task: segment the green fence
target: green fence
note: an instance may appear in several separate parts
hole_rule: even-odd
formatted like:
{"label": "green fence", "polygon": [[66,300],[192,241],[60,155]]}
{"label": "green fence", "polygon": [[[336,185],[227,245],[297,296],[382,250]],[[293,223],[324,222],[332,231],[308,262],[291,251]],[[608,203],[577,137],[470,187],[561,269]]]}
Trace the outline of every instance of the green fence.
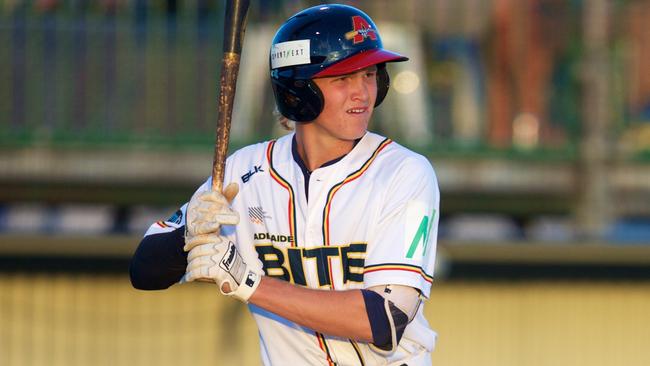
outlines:
{"label": "green fence", "polygon": [[[9,1],[0,12],[0,147],[55,145],[60,146],[141,146],[167,149],[176,146],[210,146],[216,118],[216,95],[220,55],[223,9],[222,1],[199,1],[195,2],[133,0],[122,2]],[[584,133],[585,112],[593,107],[585,94],[584,66],[587,62],[584,3],[533,0],[502,8],[504,2],[460,2],[457,7],[446,7],[444,1],[413,1],[397,6],[391,1],[362,1],[357,5],[369,11],[381,26],[386,24],[384,38],[398,38],[396,45],[410,43],[411,65],[418,78],[417,94],[397,96],[408,77],[397,68],[393,74],[393,92],[377,117],[373,128],[431,153],[521,155],[574,159]],[[634,14],[650,11],[644,2],[622,1],[612,3],[606,16],[613,29],[604,44],[607,53],[604,66],[608,97],[607,138],[616,151],[623,151],[626,157],[643,157],[650,149],[650,85],[641,66],[648,54],[650,36]],[[264,97],[244,100],[257,106],[255,114],[246,116],[247,132],[233,137],[237,145],[272,136],[275,132],[271,91],[267,81],[250,87],[265,89]],[[254,1],[248,27],[269,35],[289,13],[315,2]],[[427,138],[423,141],[409,141],[408,131],[414,128],[410,115],[417,99]],[[266,58],[265,48],[247,57]]]}

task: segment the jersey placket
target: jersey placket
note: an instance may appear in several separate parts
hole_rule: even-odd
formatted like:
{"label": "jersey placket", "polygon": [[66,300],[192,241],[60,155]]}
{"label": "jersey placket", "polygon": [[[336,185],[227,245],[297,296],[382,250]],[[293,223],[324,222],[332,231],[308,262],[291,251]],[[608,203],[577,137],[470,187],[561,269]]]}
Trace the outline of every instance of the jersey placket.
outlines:
{"label": "jersey placket", "polygon": [[[338,285],[341,280],[340,276],[341,270],[340,249],[332,243],[326,243],[323,232],[324,208],[327,203],[328,192],[341,176],[345,176],[345,162],[341,161],[333,165],[315,170],[312,174],[310,182],[310,195],[312,195],[309,205],[309,230],[316,243],[321,249],[321,254],[323,259],[321,264],[323,275],[327,276],[327,281],[329,289],[340,289]],[[332,224],[334,220],[330,218]]]}
{"label": "jersey placket", "polygon": [[[310,270],[309,273],[311,287],[335,289],[334,281],[336,280],[333,275],[332,261],[326,254],[328,249],[325,245],[322,233],[323,207],[325,205],[330,182],[333,170],[337,168],[331,166],[314,170],[310,175],[308,180],[309,200],[305,201],[307,208],[306,210],[307,214],[305,220],[305,238],[303,242],[307,250],[311,249],[319,252],[317,257],[309,260],[308,266],[317,270]],[[323,334],[316,333],[316,337],[329,365],[337,365],[336,356],[333,348],[333,344],[327,340]],[[329,283],[324,286],[320,286],[320,280],[326,279]],[[320,278],[325,275],[327,278]]]}

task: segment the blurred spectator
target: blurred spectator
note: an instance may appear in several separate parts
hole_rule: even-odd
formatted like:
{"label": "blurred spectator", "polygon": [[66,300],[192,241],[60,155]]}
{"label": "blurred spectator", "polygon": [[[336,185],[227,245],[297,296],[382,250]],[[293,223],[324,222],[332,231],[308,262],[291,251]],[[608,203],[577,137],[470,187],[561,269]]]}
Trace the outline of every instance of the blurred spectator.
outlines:
{"label": "blurred spectator", "polygon": [[624,122],[624,129],[620,137],[619,147],[621,152],[634,155],[640,152],[650,152],[650,74],[646,68],[650,61],[650,29],[647,25],[647,20],[650,15],[650,3],[646,1],[632,1],[625,9],[622,20],[623,24],[622,31],[623,48],[622,67],[624,88],[624,106],[620,112],[626,118],[619,118]]}
{"label": "blurred spectator", "polygon": [[493,0],[493,32],[489,35],[491,44],[487,63],[488,69],[487,81],[489,124],[488,138],[491,145],[498,147],[508,147],[512,145],[528,148],[537,147],[542,141],[554,144],[564,141],[563,131],[552,125],[549,116],[549,103],[552,74],[559,54],[566,48],[569,35],[569,5],[564,0]]}
{"label": "blurred spectator", "polygon": [[56,9],[60,3],[60,1],[58,0],[37,0],[35,4],[36,9],[39,11],[43,12],[47,12],[52,11]]}
{"label": "blurred spectator", "polygon": [[634,1],[628,7],[625,16],[629,31],[627,35],[629,41],[626,67],[628,88],[627,89],[627,103],[632,120],[636,120],[650,122],[650,73],[647,68],[650,63],[650,28],[647,21],[650,17],[650,2],[644,1]]}

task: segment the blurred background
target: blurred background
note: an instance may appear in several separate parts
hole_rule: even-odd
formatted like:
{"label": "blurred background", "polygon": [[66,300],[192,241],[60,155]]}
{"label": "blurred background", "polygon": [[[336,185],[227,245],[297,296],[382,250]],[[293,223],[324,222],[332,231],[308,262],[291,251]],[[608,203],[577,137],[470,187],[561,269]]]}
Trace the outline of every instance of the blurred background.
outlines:
{"label": "blurred background", "polygon": [[[391,65],[391,93],[376,113],[370,129],[389,136],[430,158],[438,176],[442,196],[436,281],[425,313],[439,337],[432,363],[440,365],[650,365],[650,114],[650,0],[369,0],[348,2],[366,11],[377,22],[386,47],[410,56],[411,62]],[[0,0],[0,365],[259,365],[257,331],[244,305],[222,298],[210,285],[175,286],[163,292],[133,291],[128,280],[128,261],[148,225],[173,213],[211,172],[225,2],[221,0]],[[273,116],[273,98],[268,79],[268,49],[276,28],[290,15],[319,1],[252,0],[234,111],[231,149],[284,134]]]}

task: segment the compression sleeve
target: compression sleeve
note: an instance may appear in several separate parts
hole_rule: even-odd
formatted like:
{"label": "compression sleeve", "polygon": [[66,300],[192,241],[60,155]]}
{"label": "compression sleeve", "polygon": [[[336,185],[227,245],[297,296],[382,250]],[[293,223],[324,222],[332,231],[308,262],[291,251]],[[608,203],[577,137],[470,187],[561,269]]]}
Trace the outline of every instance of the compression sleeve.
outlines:
{"label": "compression sleeve", "polygon": [[185,227],[182,226],[172,231],[148,235],[143,238],[133,256],[130,265],[130,277],[133,288],[144,290],[156,290],[165,289],[176,283],[181,279],[185,272],[187,264],[187,253],[183,251],[184,241],[184,233]]}

